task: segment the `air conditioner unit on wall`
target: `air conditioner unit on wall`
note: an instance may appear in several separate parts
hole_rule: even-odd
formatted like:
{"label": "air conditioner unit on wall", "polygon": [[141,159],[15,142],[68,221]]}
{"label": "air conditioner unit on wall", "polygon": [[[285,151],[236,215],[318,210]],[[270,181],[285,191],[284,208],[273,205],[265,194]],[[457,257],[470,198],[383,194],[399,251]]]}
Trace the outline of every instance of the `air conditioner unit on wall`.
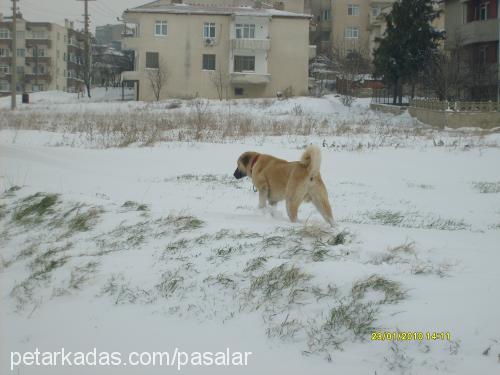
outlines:
{"label": "air conditioner unit on wall", "polygon": [[215,44],[215,40],[211,38],[206,38],[205,41],[205,45],[208,46],[213,46]]}

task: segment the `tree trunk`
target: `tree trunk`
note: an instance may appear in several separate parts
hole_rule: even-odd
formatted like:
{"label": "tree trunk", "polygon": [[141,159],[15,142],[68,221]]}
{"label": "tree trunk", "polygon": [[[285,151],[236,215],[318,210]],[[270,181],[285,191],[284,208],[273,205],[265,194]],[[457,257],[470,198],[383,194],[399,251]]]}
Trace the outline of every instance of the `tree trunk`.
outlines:
{"label": "tree trunk", "polygon": [[398,80],[396,80],[393,85],[393,105],[395,105],[397,104],[398,90]]}
{"label": "tree trunk", "polygon": [[398,101],[399,105],[402,105],[402,99],[403,93],[402,86],[402,82],[401,78],[398,78],[398,84],[397,82],[398,92]]}

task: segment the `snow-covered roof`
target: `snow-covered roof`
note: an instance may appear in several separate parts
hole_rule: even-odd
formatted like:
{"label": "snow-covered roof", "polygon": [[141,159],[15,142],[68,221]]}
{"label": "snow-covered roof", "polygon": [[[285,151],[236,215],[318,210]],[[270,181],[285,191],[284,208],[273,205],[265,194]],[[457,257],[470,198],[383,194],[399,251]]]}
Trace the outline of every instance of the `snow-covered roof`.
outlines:
{"label": "snow-covered roof", "polygon": [[292,18],[311,18],[312,16],[307,14],[284,11],[275,9],[255,8],[247,6],[230,6],[206,4],[178,4],[166,3],[161,0],[126,10],[125,13],[157,13],[180,14],[199,14],[222,15],[251,16],[289,17]]}

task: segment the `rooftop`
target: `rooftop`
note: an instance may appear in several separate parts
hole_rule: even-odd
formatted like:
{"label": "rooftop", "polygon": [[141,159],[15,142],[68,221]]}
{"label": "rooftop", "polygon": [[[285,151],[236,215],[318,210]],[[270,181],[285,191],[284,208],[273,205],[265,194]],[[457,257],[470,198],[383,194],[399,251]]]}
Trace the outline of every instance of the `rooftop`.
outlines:
{"label": "rooftop", "polygon": [[178,14],[199,14],[222,15],[251,16],[289,17],[292,18],[310,18],[313,16],[306,14],[289,12],[275,9],[263,8],[255,8],[246,6],[236,7],[207,4],[174,4],[165,2],[165,0],[159,0],[137,7],[125,10],[125,13],[155,13]]}

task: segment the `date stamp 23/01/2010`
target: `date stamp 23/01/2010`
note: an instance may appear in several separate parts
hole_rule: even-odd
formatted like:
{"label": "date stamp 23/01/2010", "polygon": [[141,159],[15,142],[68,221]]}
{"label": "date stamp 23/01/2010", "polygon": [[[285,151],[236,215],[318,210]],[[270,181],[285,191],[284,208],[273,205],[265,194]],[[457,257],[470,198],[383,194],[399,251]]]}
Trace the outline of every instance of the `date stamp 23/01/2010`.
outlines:
{"label": "date stamp 23/01/2010", "polygon": [[450,332],[442,331],[444,332],[426,331],[428,332],[420,331],[379,331],[375,332],[372,332],[371,339],[373,341],[451,341],[451,336]]}

